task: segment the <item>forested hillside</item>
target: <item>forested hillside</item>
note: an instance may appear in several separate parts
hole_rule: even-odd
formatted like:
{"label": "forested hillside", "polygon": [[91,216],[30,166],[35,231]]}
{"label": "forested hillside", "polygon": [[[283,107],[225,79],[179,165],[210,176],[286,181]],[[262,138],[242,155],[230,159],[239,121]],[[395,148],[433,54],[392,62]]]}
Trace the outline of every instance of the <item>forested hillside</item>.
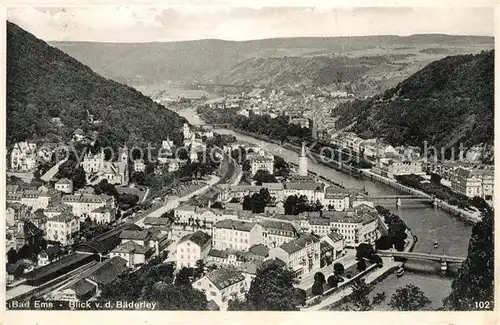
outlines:
{"label": "forested hillside", "polygon": [[[168,136],[172,138],[179,137],[179,129],[184,121],[181,117],[159,105],[132,88],[104,78],[95,73],[91,69],[59,50],[50,46],[12,23],[7,24],[7,145],[28,139],[38,141],[68,141],[78,127],[85,132],[98,131],[101,145],[137,144],[160,141]],[[96,120],[102,120],[100,124],[92,123],[90,115]],[[60,118],[60,123],[54,118]]]}
{"label": "forested hillside", "polygon": [[438,147],[447,147],[458,146],[461,142],[467,147],[482,143],[492,144],[494,127],[494,51],[485,51],[475,55],[450,56],[430,64],[393,88],[388,90],[381,95],[339,106],[334,114],[339,116],[337,127],[343,127],[354,123],[351,130],[365,137],[384,137],[390,143],[394,145],[406,144],[408,145],[423,146],[424,141]]}

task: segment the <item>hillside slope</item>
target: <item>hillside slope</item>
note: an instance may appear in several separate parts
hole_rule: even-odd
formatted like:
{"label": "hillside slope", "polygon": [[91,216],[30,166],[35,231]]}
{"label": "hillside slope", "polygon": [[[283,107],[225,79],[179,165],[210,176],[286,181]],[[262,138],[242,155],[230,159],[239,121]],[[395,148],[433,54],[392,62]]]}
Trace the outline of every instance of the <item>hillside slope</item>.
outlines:
{"label": "hillside slope", "polygon": [[467,147],[482,143],[492,144],[494,125],[494,51],[486,51],[476,55],[468,55],[452,56],[433,62],[393,88],[388,90],[381,95],[339,106],[333,113],[339,117],[337,124],[339,128],[355,123],[351,130],[365,137],[383,137],[393,145],[406,144],[423,147],[424,141],[438,147],[447,147],[458,146],[461,142]]}
{"label": "hillside slope", "polygon": [[[160,141],[168,136],[177,138],[177,129],[185,122],[183,118],[159,105],[132,88],[104,78],[95,73],[91,69],[59,50],[50,46],[8,21],[7,33],[7,144],[11,145],[18,141],[30,140],[43,141],[69,140],[76,129],[80,128],[85,132],[98,131],[102,145],[121,145],[125,143],[134,144]],[[99,125],[90,123],[88,113],[103,122]],[[56,126],[50,121],[56,117],[60,118],[63,125]]]}
{"label": "hillside slope", "polygon": [[372,51],[386,53],[386,49],[397,48],[415,49],[416,54],[419,48],[447,47],[453,49],[463,48],[492,49],[494,41],[492,37],[437,35],[426,35],[396,36],[392,35],[378,36],[278,38],[237,42],[211,39],[205,40],[174,42],[132,43],[57,42],[51,44],[90,67],[99,74],[130,85],[161,84],[167,81],[205,82],[222,70],[227,69],[247,59],[277,57],[330,56],[352,52]]}

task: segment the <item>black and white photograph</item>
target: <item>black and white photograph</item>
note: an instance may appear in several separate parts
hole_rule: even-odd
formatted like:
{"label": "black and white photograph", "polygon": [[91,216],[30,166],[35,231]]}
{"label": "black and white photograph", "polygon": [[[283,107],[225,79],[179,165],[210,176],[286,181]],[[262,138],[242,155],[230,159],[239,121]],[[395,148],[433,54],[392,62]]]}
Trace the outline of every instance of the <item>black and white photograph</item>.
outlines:
{"label": "black and white photograph", "polygon": [[417,7],[345,7],[306,5],[296,7],[221,4],[194,4],[171,6],[120,5],[42,6],[7,6],[5,28],[5,200],[5,302],[8,311],[274,311],[379,311],[494,312],[494,106],[495,6]]}

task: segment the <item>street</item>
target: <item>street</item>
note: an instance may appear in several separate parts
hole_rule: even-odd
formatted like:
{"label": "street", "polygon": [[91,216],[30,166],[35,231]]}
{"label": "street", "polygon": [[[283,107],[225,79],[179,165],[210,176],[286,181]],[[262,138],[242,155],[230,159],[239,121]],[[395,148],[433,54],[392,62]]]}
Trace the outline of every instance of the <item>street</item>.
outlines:
{"label": "street", "polygon": [[183,197],[172,199],[167,201],[166,204],[154,211],[149,214],[144,216],[135,222],[135,224],[141,227],[145,226],[143,222],[146,217],[154,217],[158,218],[159,217],[166,212],[177,207],[180,202],[187,200],[192,197],[200,194],[204,192],[219,181],[218,177],[211,175],[211,179],[207,183],[205,186]]}

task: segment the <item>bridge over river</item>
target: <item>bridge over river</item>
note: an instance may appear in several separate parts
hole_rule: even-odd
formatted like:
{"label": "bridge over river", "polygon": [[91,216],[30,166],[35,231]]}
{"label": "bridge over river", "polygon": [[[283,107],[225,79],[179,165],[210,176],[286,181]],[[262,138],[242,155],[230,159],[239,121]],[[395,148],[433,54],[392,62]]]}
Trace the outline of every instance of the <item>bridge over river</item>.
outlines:
{"label": "bridge over river", "polygon": [[443,255],[426,253],[410,252],[405,252],[386,250],[379,250],[378,253],[380,256],[393,257],[397,257],[411,259],[415,259],[435,261],[443,263],[443,262],[448,263],[462,263],[467,258],[462,257]]}

